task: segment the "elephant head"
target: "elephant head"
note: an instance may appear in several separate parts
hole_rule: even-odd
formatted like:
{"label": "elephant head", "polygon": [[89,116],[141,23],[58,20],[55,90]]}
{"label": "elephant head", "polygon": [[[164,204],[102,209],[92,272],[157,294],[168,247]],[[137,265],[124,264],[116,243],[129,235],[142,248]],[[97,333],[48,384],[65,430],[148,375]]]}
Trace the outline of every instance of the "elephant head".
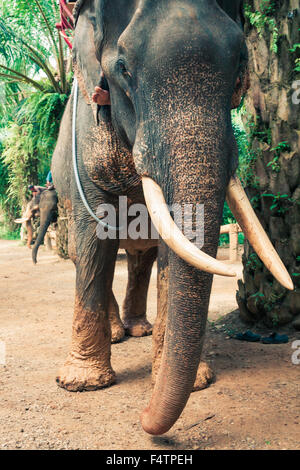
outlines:
{"label": "elephant head", "polygon": [[[250,219],[244,212],[246,202],[242,190],[233,177],[239,160],[231,123],[232,98],[238,84],[244,80],[247,54],[242,27],[241,1],[228,0],[117,0],[110,2],[103,0],[78,1],[75,12],[77,19],[74,47],[74,57],[82,88],[91,94],[92,83],[101,65],[110,90],[112,125],[119,138],[132,154],[136,171],[142,179],[146,203],[153,221],[162,237],[167,224],[175,224],[166,210],[161,214],[156,205],[158,201],[169,204],[191,205],[195,211],[198,204],[204,205],[205,242],[202,253],[181,234],[166,242],[170,248],[168,258],[168,318],[162,362],[151,401],[142,416],[142,426],[150,434],[162,434],[172,426],[184,408],[192,389],[201,353],[213,273],[233,275],[228,266],[223,266],[213,259],[216,255],[223,207],[226,194],[250,240],[255,244],[259,238],[259,225],[252,212]],[[85,50],[92,30],[94,38],[93,54],[87,54]],[[281,264],[283,276],[288,276]],[[291,286],[289,278],[285,284]]]}

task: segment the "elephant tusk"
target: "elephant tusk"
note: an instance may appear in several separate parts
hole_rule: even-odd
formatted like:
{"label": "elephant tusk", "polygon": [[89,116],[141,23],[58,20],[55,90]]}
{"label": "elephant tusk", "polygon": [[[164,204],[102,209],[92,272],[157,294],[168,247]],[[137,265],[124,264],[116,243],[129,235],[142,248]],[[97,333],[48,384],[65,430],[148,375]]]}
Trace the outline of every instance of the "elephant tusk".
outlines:
{"label": "elephant tusk", "polygon": [[255,251],[265,265],[277,280],[280,283],[286,288],[290,290],[295,288],[288,272],[277,253],[254,211],[246,194],[238,178],[235,176],[230,180],[227,192],[227,202],[232,212],[242,229],[245,235]]}
{"label": "elephant tusk", "polygon": [[148,177],[142,177],[142,182],[145,200],[150,217],[157,231],[166,244],[181,258],[191,265],[199,269],[209,273],[232,277],[237,276],[234,270],[201,251],[184,236],[173,220],[170,214],[164,197],[161,189],[158,184]]}
{"label": "elephant tusk", "polygon": [[15,219],[14,222],[18,224],[21,224],[30,220],[30,218],[28,218],[24,217],[24,218]]}

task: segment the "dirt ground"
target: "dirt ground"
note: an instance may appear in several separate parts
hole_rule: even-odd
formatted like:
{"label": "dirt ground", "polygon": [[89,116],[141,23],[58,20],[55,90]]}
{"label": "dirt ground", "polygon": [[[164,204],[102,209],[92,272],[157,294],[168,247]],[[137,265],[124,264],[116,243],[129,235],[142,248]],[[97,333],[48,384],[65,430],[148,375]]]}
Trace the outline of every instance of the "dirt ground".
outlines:
{"label": "dirt ground", "polygon": [[[71,393],[57,387],[55,380],[56,372],[66,358],[70,341],[74,293],[75,272],[71,261],[65,261],[41,248],[37,267],[33,266],[29,250],[18,242],[0,240],[0,340],[6,343],[6,365],[0,365],[0,449],[92,449],[123,450],[232,449],[300,449],[300,366],[292,363],[292,341],[300,338],[300,333],[290,332],[290,343],[282,345],[268,345],[242,342],[229,338],[228,329],[242,331],[246,328],[237,319],[235,298],[236,280],[215,276],[211,301],[204,356],[216,372],[216,381],[208,389],[192,394],[182,416],[171,430],[163,437],[151,437],[144,433],[139,423],[139,414],[150,398],[151,338],[131,338],[112,346],[112,362],[118,378],[117,383],[109,388],[93,392]],[[114,288],[117,299],[120,305],[124,296],[127,276],[126,259],[120,259],[117,265]],[[156,310],[155,268],[149,295],[148,317],[154,322]],[[241,276],[241,265],[237,263],[236,268]]]}

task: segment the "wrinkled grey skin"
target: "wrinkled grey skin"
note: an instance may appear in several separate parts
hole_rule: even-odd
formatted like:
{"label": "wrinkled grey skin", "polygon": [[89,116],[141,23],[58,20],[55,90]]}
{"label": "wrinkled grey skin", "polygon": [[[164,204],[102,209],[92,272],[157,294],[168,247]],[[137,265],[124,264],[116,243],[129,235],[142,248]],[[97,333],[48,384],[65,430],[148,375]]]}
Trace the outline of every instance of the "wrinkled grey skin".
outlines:
{"label": "wrinkled grey skin", "polygon": [[42,192],[39,198],[39,205],[40,225],[38,234],[36,240],[32,249],[32,258],[34,263],[38,262],[37,261],[37,255],[39,247],[43,242],[48,228],[51,223],[56,222],[57,218],[57,204],[58,200],[56,191],[53,189],[49,190],[46,190]]}
{"label": "wrinkled grey skin", "polygon": [[[246,57],[246,48],[241,26],[241,1],[187,0],[117,0],[110,2],[99,0],[82,1],[75,33],[74,48],[74,63],[81,91],[78,102],[77,137],[80,176],[87,199],[94,212],[101,203],[117,204],[119,195],[127,195],[131,202],[143,202],[141,176],[149,176],[160,185],[168,204],[205,204],[205,243],[203,250],[211,256],[216,256],[221,219],[227,184],[237,165],[237,149],[232,130],[230,112],[232,98],[238,78],[243,79]],[[59,385],[69,390],[88,390],[110,385],[116,379],[110,363],[110,345],[111,333],[109,320],[114,302],[112,283],[119,240],[99,241],[95,235],[96,224],[83,206],[74,182],[70,146],[72,95],[63,119],[59,139],[53,160],[52,173],[56,188],[67,209],[70,223],[70,253],[76,265],[76,297],[71,351],[57,379]],[[151,402],[142,415],[142,427],[151,434],[162,434],[172,426],[184,408],[196,378],[204,336],[212,279],[212,275],[196,270],[163,246],[160,249],[158,282],[160,294],[158,308],[167,312],[167,322],[163,353]],[[110,90],[111,106],[92,110],[86,101],[98,83],[102,68]],[[154,249],[150,243],[140,247],[129,241],[124,247],[144,256]],[[135,322],[140,328],[146,317],[136,315]],[[134,321],[132,310],[128,317]],[[149,264],[151,269],[154,253]]]}

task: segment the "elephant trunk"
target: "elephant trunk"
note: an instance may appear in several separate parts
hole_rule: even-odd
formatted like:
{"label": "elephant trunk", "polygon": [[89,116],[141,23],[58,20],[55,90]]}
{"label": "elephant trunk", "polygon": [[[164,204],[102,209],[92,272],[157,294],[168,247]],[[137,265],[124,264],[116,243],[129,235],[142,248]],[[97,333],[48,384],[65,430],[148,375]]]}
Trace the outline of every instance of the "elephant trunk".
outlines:
{"label": "elephant trunk", "polygon": [[[162,191],[169,203],[181,206],[185,222],[190,222],[186,227],[192,227],[192,234],[197,243],[197,226],[194,219],[198,204],[203,204],[204,214],[204,224],[202,228],[205,234],[203,253],[210,256],[209,268],[188,262],[185,256],[181,256],[181,251],[173,248],[172,244],[165,240],[169,246],[168,317],[161,365],[150,403],[143,413],[141,419],[142,425],[145,431],[154,435],[162,434],[168,431],[177,420],[185,406],[194,385],[201,354],[212,282],[212,274],[217,266],[211,260],[216,256],[223,206],[230,175],[228,159],[220,157],[220,153],[214,153],[211,148],[211,158],[204,158],[200,148],[198,155],[202,156],[202,165],[197,164],[197,158],[189,160],[189,168],[179,170],[179,163],[174,156],[166,182],[161,183]],[[287,272],[255,216],[249,202],[246,205],[246,196],[235,178],[231,178],[227,193],[227,197],[247,235],[257,249],[262,259],[266,258],[261,248],[268,248],[268,262],[278,280],[289,289],[294,287]],[[146,203],[151,206],[151,192],[146,190],[150,179],[144,176],[143,180]],[[185,213],[186,204],[194,208],[187,221]],[[160,209],[154,203],[148,213],[156,215]],[[165,232],[164,225],[158,222],[157,226],[161,235]],[[155,199],[155,187],[151,182],[152,200]],[[263,247],[256,239],[258,234],[264,240]],[[167,219],[167,214],[163,213],[162,218]],[[181,241],[179,234],[176,238]],[[177,167],[174,172],[174,163]]]}
{"label": "elephant trunk", "polygon": [[[214,271],[196,267],[183,258],[170,247],[169,252],[168,307],[168,315],[162,360],[150,404],[144,411],[141,418],[142,425],[145,431],[154,435],[162,434],[168,431],[177,420],[185,406],[194,385],[201,354],[206,323],[212,280]],[[170,166],[168,180],[160,184],[168,204],[180,207],[183,216],[184,234],[211,259],[216,257],[222,213],[229,176],[229,159],[212,151],[209,157],[204,155],[204,150],[199,138],[192,135],[189,157],[189,167],[179,169],[180,161],[174,157]],[[184,147],[177,143],[178,155],[183,155]],[[197,218],[198,209],[202,207],[203,220]],[[183,145],[189,140],[189,136],[183,135]],[[200,231],[204,235],[203,243],[198,237]]]}
{"label": "elephant trunk", "polygon": [[37,262],[37,255],[39,247],[43,242],[47,231],[50,224],[53,220],[53,216],[51,212],[41,213],[40,225],[38,235],[36,240],[32,249],[32,259],[34,264],[38,263]]}
{"label": "elephant trunk", "polygon": [[177,420],[184,408],[194,385],[202,349],[212,278],[211,274],[198,271],[181,260],[174,253],[169,252],[169,293],[168,318],[161,365],[150,403],[143,413],[141,419],[143,429],[150,434],[159,435],[168,431]]}

